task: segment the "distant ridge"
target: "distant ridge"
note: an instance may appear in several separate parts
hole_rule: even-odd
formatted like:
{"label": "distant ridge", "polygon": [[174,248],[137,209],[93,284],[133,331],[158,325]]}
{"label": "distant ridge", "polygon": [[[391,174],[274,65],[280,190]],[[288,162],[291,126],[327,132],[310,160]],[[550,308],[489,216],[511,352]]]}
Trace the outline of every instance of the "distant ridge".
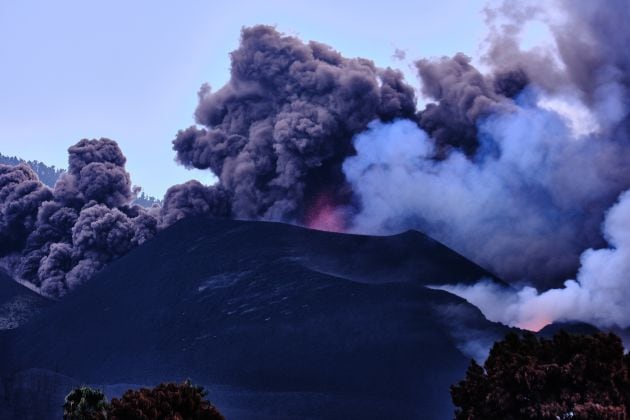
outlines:
{"label": "distant ridge", "polygon": [[[65,171],[64,169],[56,168],[54,165],[50,166],[37,160],[27,161],[15,156],[6,156],[0,153],[0,164],[15,166],[21,163],[26,163],[38,176],[41,182],[52,189],[59,178]],[[161,205],[161,201],[159,199],[141,192],[138,196],[132,203],[140,206],[149,208],[155,205]]]}
{"label": "distant ridge", "polygon": [[64,171],[63,169],[59,169],[54,166],[49,166],[37,160],[29,161],[13,156],[5,156],[0,153],[0,164],[10,165],[14,166],[24,162],[29,165],[38,176],[41,182],[52,188],[58,179]]}

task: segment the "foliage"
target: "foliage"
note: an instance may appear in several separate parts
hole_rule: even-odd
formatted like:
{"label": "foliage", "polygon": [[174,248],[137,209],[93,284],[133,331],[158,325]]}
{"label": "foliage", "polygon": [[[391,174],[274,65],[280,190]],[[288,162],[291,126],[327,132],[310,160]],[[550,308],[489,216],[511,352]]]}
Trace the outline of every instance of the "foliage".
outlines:
{"label": "foliage", "polygon": [[520,336],[511,332],[503,341],[495,343],[483,368],[472,360],[464,380],[451,387],[451,396],[457,408],[455,414],[456,420],[490,419],[625,419],[630,411],[630,385],[629,374],[630,356],[625,356],[621,340],[615,334],[573,335],[562,331],[550,339],[538,338],[530,333]]}
{"label": "foliage", "polygon": [[133,204],[141,206],[146,208],[150,208],[154,206],[160,206],[161,204],[161,200],[146,194],[142,191],[133,202]]}
{"label": "foliage", "polygon": [[107,410],[109,405],[105,396],[102,391],[85,386],[86,387],[77,388],[71,391],[65,398],[65,402],[63,406],[65,420],[103,420],[107,418]]}
{"label": "foliage", "polygon": [[25,161],[19,158],[6,156],[0,154],[0,164],[4,164],[14,166],[24,162],[35,172],[42,183],[52,188],[58,179],[64,171],[62,169],[58,169],[54,166],[48,166],[43,163],[36,160],[34,161]]}
{"label": "foliage", "polygon": [[189,380],[182,384],[168,383],[161,384],[152,389],[143,388],[137,391],[129,390],[120,398],[112,400],[109,416],[112,420],[135,419],[133,420],[158,419],[224,420],[224,418],[211,403],[203,398],[208,394],[202,387],[192,385]]}
{"label": "foliage", "polygon": [[[13,156],[7,156],[0,154],[0,164],[15,166],[21,163],[26,163],[37,175],[40,181],[48,187],[53,188],[58,179],[65,171],[54,166],[49,166],[36,160],[32,161],[26,161],[20,158]],[[161,205],[161,200],[142,192],[134,199],[133,204],[148,208]]]}

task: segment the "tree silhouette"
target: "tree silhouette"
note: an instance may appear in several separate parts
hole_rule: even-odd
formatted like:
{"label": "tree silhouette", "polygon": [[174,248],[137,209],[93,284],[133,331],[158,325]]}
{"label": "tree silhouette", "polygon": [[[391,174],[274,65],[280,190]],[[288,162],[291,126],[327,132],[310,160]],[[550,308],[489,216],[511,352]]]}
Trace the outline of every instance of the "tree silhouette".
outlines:
{"label": "tree silhouette", "polygon": [[82,387],[73,390],[65,397],[65,401],[63,407],[64,413],[63,420],[105,420],[107,416],[108,403],[106,398],[102,391],[86,387]]}
{"label": "tree silhouette", "polygon": [[456,408],[455,416],[456,420],[493,419],[626,419],[630,409],[630,386],[629,373],[630,357],[625,356],[621,340],[615,334],[574,335],[561,331],[551,339],[540,339],[530,333],[520,336],[511,332],[503,341],[495,343],[483,368],[472,360],[464,380],[451,387],[451,396]]}
{"label": "tree silhouette", "polygon": [[142,388],[138,391],[129,390],[119,399],[112,399],[108,418],[114,420],[139,420],[152,419],[179,420],[183,419],[190,420],[226,420],[210,402],[203,398],[208,394],[202,387],[192,385],[189,380],[182,384],[168,383],[163,383],[152,389]]}

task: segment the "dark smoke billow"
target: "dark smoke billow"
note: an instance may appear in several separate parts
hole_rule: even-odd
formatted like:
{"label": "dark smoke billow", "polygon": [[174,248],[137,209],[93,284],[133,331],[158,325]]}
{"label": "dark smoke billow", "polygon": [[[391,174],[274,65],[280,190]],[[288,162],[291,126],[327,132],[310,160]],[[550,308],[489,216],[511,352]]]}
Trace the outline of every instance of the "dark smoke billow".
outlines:
{"label": "dark smoke billow", "polygon": [[351,137],[363,131],[371,120],[391,121],[396,118],[413,118],[415,110],[414,90],[403,81],[401,73],[390,69],[379,69],[370,60],[345,58],[328,46],[314,42],[306,44],[294,37],[286,36],[267,25],[243,29],[239,48],[231,54],[232,64],[230,82],[215,92],[205,85],[200,92],[200,101],[195,114],[198,123],[206,128],[191,127],[180,132],[173,143],[178,161],[188,167],[210,170],[219,177],[220,186],[230,195],[232,216],[240,218],[281,220],[303,223],[311,200],[323,194],[338,205],[348,204],[352,197],[341,171],[343,160],[354,153]]}
{"label": "dark smoke billow", "polygon": [[187,166],[212,170],[220,179],[218,185],[206,186],[194,181],[172,187],[166,192],[161,209],[146,210],[130,204],[135,195],[130,178],[124,167],[126,160],[116,143],[110,139],[84,140],[69,148],[69,168],[52,190],[46,188],[26,166],[2,167],[0,174],[3,202],[0,234],[3,241],[0,255],[5,265],[20,279],[34,284],[46,295],[57,297],[84,282],[110,262],[182,218],[206,213],[218,217],[304,221],[310,196],[314,203],[349,203],[351,195],[340,170],[345,157],[353,154],[352,137],[366,128],[371,120],[390,121],[395,118],[412,117],[415,111],[414,90],[403,82],[401,73],[390,69],[378,69],[370,60],[345,58],[325,45],[313,42],[305,44],[296,38],[285,36],[265,25],[243,30],[241,46],[232,53],[232,80],[214,94],[205,86],[201,91],[196,117],[207,128],[192,127],[179,133],[174,143],[178,161]]}
{"label": "dark smoke billow", "polygon": [[527,85],[527,80],[523,73],[516,71],[502,73],[491,80],[481,74],[470,62],[470,58],[460,53],[451,58],[445,57],[438,60],[421,59],[415,63],[422,82],[422,92],[424,96],[434,101],[418,114],[419,126],[430,135],[437,146],[439,155],[443,157],[453,148],[464,151],[467,155],[474,155],[479,145],[477,123],[480,118],[509,110],[511,103],[509,99],[517,95]]}
{"label": "dark smoke billow", "polygon": [[50,191],[40,183],[35,173],[24,163],[14,167],[4,165],[0,165],[0,253],[6,253],[23,245],[30,231],[35,228],[38,208],[44,202],[51,199],[52,195]]}
{"label": "dark smoke billow", "polygon": [[157,218],[150,211],[130,204],[136,193],[131,188],[130,177],[124,167],[126,160],[115,141],[107,139],[94,140],[82,140],[69,149],[69,167],[52,190],[43,185],[29,168],[22,164],[15,167],[0,165],[0,193],[3,199],[0,207],[2,247],[0,254],[5,264],[20,279],[38,287],[43,294],[53,297],[60,297],[69,290],[84,282],[110,262],[155,235],[157,228]]}
{"label": "dark smoke billow", "polygon": [[209,215],[219,218],[226,218],[231,216],[231,197],[227,191],[219,185],[209,187],[202,184],[197,181],[193,180],[185,183],[171,187],[165,195],[162,207],[160,211],[159,224],[161,228],[167,227],[184,218],[197,215]]}
{"label": "dark smoke billow", "polygon": [[[576,272],[583,249],[605,245],[599,229],[604,213],[630,184],[628,171],[623,163],[628,147],[610,134],[619,130],[620,122],[603,119],[584,102],[537,83],[533,68],[548,62],[533,54],[521,54],[535,62],[528,66],[525,59],[496,61],[493,72],[484,76],[464,54],[416,62],[424,96],[432,102],[416,114],[413,91],[396,71],[379,69],[367,60],[344,58],[330,48],[313,42],[307,44],[264,26],[243,29],[241,45],[232,55],[231,80],[216,92],[204,85],[195,117],[201,126],[180,131],[173,143],[178,161],[189,167],[211,170],[219,179],[218,192],[196,193],[198,205],[183,205],[183,213],[204,211],[240,218],[286,221],[314,226],[311,220],[333,220],[324,225],[366,233],[391,233],[411,228],[422,229],[509,280],[551,286]],[[387,139],[387,128],[375,130],[367,127],[375,120],[391,128],[407,120],[410,125],[402,131],[417,130],[415,139]],[[495,33],[486,58],[491,60],[503,39]],[[413,144],[425,134],[429,145],[418,150]],[[508,15],[522,24],[530,12]],[[328,212],[323,218],[312,213],[320,208]],[[587,113],[586,118],[570,114],[576,110]],[[403,165],[400,158],[411,160],[411,167]],[[394,150],[383,156],[383,146]],[[565,75],[565,86],[573,79]],[[399,175],[395,168],[407,168]]]}

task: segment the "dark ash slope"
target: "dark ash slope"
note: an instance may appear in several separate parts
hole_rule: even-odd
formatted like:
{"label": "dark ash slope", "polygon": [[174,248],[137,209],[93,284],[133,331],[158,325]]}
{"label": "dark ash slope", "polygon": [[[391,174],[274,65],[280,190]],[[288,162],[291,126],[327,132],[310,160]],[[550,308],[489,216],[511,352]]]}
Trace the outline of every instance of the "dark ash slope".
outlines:
{"label": "dark ash slope", "polygon": [[[488,343],[502,335],[506,330],[486,321],[477,310],[458,298],[422,285],[458,281],[472,282],[490,274],[422,234],[410,232],[390,237],[371,237],[318,232],[283,224],[190,218],[173,226],[104,269],[91,282],[69,294],[39,318],[1,338],[3,376],[14,385],[7,393],[6,401],[29,401],[27,408],[18,404],[8,408],[18,415],[38,410],[38,396],[14,379],[36,368],[49,372],[60,396],[70,385],[58,375],[93,384],[150,384],[189,377],[211,389],[210,398],[229,418],[448,418],[453,414],[447,387],[463,376],[474,344]],[[60,413],[45,413],[53,418]]]}
{"label": "dark ash slope", "polygon": [[0,331],[16,328],[38,313],[51,302],[47,299],[42,297],[26,287],[16,282],[3,271],[0,268]]}

